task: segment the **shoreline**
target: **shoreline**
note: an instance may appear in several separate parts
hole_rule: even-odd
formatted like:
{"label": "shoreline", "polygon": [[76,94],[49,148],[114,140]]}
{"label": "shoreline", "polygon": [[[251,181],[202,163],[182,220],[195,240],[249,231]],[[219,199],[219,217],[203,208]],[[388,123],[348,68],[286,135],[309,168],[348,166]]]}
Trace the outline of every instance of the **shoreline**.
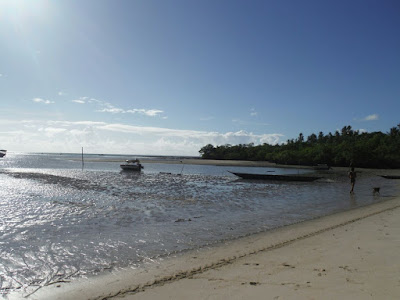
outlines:
{"label": "shoreline", "polygon": [[[349,171],[349,167],[331,167],[331,170],[315,170],[314,166],[306,165],[295,165],[279,164],[267,161],[234,160],[203,159],[204,158],[193,156],[168,156],[162,157],[158,156],[132,155],[118,154],[115,158],[107,157],[103,157],[104,154],[96,154],[90,153],[85,156],[84,161],[92,163],[114,163],[119,164],[137,157],[142,160],[142,164],[152,164],[156,163],[165,164],[178,164],[201,165],[226,166],[258,167],[278,168],[297,169],[302,169],[313,170],[317,173],[329,177],[329,173],[336,173],[347,177],[347,172]],[[400,176],[400,168],[396,169],[386,169],[362,168],[355,166],[358,175],[366,174],[367,176],[376,175],[396,175]],[[62,153],[59,155],[79,155],[79,158],[70,158],[71,161],[81,162],[80,153]],[[34,154],[47,154],[56,155],[59,153],[31,153]]]}
{"label": "shoreline", "polygon": [[[168,158],[164,159],[144,159],[140,162],[143,164],[153,164],[157,163],[164,164],[176,164],[199,165],[227,166],[238,167],[263,167],[272,168],[295,169],[299,169],[314,170],[317,175],[326,179],[348,179],[348,175],[349,167],[333,167],[329,170],[315,170],[312,166],[296,165],[285,165],[273,163],[266,161],[254,161],[232,160],[217,160],[211,159],[191,158],[173,159]],[[381,169],[359,168],[356,167],[357,177],[358,178],[383,175],[400,175],[400,169]],[[84,161],[95,163],[93,162],[109,162],[122,163],[130,157],[114,159],[89,159]]]}
{"label": "shoreline", "polygon": [[[204,248],[190,251],[149,264],[148,267],[131,270],[115,271],[111,273],[83,279],[79,279],[67,284],[56,284],[42,288],[29,298],[34,299],[113,299],[117,296],[129,299],[141,299],[146,296],[150,299],[167,299],[167,295],[171,295],[171,299],[176,297],[178,291],[184,293],[193,288],[191,282],[198,277],[202,278],[205,274],[212,273],[228,268],[232,268],[227,275],[240,271],[245,265],[240,261],[254,259],[260,256],[270,255],[274,252],[278,252],[282,249],[293,248],[291,253],[296,255],[297,250],[302,250],[295,245],[299,243],[305,243],[310,239],[321,238],[325,235],[330,235],[334,231],[343,231],[350,227],[363,227],[359,223],[368,223],[371,219],[393,212],[400,216],[400,197],[394,197],[388,200],[311,220],[298,223],[263,232]],[[249,288],[248,284],[239,288],[235,285],[240,291]],[[212,283],[205,283],[200,280],[200,284],[207,285]],[[316,243],[315,247],[321,247],[320,243]],[[290,269],[287,265],[282,269]],[[178,289],[172,287],[178,285]],[[250,287],[254,288],[250,282]]]}

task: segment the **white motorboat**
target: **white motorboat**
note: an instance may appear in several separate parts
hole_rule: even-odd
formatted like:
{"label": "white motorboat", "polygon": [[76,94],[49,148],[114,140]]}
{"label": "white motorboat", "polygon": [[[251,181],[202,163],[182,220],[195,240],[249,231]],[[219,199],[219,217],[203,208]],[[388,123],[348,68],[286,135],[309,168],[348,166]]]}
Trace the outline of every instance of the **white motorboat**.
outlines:
{"label": "white motorboat", "polygon": [[134,159],[136,160],[126,160],[126,162],[125,164],[121,164],[120,167],[124,170],[129,171],[133,171],[140,172],[143,167],[138,159]]}

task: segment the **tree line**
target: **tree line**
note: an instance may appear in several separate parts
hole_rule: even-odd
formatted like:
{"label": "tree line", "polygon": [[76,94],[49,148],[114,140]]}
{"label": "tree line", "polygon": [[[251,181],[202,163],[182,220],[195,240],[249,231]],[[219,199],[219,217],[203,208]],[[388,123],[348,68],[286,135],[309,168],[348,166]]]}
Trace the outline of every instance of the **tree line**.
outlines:
{"label": "tree line", "polygon": [[273,145],[265,143],[261,145],[247,144],[232,145],[228,144],[224,145],[216,146],[209,144],[201,148],[199,152],[204,159],[234,160],[267,161],[281,164],[302,165],[309,165],[326,164],[330,166],[349,166],[351,163],[358,167],[373,168],[400,168],[400,123],[396,127],[392,127],[387,133],[377,132],[368,133],[354,130],[349,126],[344,126],[341,131],[325,134],[320,131],[318,135],[313,133],[306,138],[301,132],[297,139],[289,139],[286,143]]}

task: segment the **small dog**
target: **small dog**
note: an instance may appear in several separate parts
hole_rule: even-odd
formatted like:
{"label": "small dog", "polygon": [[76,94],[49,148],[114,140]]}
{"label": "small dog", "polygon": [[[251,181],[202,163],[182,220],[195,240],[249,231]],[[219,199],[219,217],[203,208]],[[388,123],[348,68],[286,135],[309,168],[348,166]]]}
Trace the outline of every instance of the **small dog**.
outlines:
{"label": "small dog", "polygon": [[380,194],[380,187],[375,187],[374,186],[373,191],[374,196],[376,194]]}

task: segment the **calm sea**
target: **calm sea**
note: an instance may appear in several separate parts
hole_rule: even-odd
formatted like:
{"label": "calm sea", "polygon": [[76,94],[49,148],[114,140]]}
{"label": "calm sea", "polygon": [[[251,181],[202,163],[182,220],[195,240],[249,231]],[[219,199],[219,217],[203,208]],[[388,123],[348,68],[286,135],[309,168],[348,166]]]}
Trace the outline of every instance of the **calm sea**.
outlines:
{"label": "calm sea", "polygon": [[[146,163],[146,157],[141,157],[144,169],[141,174],[122,172],[118,162],[104,162],[110,159],[125,159],[130,157],[105,155],[85,155],[86,161],[83,170],[79,154],[26,154],[8,153],[0,162],[0,294],[6,294],[14,290],[29,291],[52,282],[96,274],[104,271],[137,266],[153,260],[186,250],[211,245],[224,240],[231,239],[376,202],[398,193],[393,182],[379,177],[362,179],[357,182],[355,196],[349,196],[349,182],[323,181],[308,183],[276,183],[239,180],[227,171],[280,174],[305,172],[300,170],[290,169],[243,167],[230,167],[182,164],[178,157],[175,164]],[[380,196],[372,196],[371,187],[378,184],[382,187]]]}

